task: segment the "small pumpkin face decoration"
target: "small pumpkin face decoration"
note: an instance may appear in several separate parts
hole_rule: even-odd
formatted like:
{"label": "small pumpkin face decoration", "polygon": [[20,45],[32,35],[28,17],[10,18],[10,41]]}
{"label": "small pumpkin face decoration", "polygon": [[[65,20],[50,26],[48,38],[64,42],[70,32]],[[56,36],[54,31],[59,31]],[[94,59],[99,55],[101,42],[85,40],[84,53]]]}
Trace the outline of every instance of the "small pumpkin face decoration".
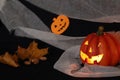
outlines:
{"label": "small pumpkin face decoration", "polygon": [[106,66],[112,66],[116,65],[119,61],[119,51],[118,44],[116,38],[114,38],[111,34],[103,32],[102,30],[104,29],[100,27],[98,33],[92,33],[87,36],[81,45],[80,50],[80,57],[83,63],[92,64],[96,64]]}
{"label": "small pumpkin face decoration", "polygon": [[69,26],[69,20],[67,16],[63,15],[59,15],[58,17],[53,19],[54,22],[51,24],[51,31],[56,34],[61,34],[66,31]]}

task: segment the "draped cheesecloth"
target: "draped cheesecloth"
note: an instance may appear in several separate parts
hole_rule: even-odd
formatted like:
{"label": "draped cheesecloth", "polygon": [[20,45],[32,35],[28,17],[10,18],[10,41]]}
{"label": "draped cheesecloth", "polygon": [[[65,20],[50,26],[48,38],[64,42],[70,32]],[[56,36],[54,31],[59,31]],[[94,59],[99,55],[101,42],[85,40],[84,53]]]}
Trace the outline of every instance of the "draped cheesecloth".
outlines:
{"label": "draped cheesecloth", "polygon": [[[66,14],[68,16],[73,18],[85,20],[99,22],[120,22],[120,10],[119,12],[120,7],[119,5],[120,1],[118,0],[54,0],[25,0],[39,7],[54,13],[59,14]],[[37,16],[18,0],[0,0],[0,16],[3,22],[4,22],[6,26],[9,30],[13,28],[14,27],[20,26],[29,27],[33,27],[34,25],[34,29],[38,29],[46,31],[48,31],[48,30],[42,22],[43,21],[39,20]],[[41,27],[38,26],[41,25]]]}

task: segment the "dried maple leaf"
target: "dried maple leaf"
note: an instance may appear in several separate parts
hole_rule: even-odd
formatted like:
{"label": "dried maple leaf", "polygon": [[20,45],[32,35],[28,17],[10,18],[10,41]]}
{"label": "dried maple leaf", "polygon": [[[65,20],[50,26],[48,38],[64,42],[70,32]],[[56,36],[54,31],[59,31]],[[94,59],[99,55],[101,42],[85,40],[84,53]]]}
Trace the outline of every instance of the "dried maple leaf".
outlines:
{"label": "dried maple leaf", "polygon": [[1,56],[0,62],[4,64],[11,65],[9,66],[17,67],[20,65],[16,63],[12,57],[12,55],[11,55],[7,52],[5,52],[5,54]]}
{"label": "dried maple leaf", "polygon": [[34,41],[32,41],[29,45],[27,49],[26,50],[26,51],[30,56],[34,53],[38,46],[38,43]]}
{"label": "dried maple leaf", "polygon": [[[38,43],[34,41],[33,42],[32,41],[26,50],[28,50],[26,51],[30,53],[30,58],[34,59],[35,58],[43,60],[40,58],[46,55],[47,53],[48,55],[48,48],[39,49],[38,47]],[[45,60],[45,59],[44,58],[44,60]]]}
{"label": "dried maple leaf", "polygon": [[28,50],[32,51],[36,49],[38,47],[38,43],[34,41],[32,41],[29,45],[27,49]]}
{"label": "dried maple leaf", "polygon": [[24,63],[28,65],[32,63],[31,62],[35,64],[39,63],[39,60],[48,60],[46,59],[48,58],[44,57],[47,53],[48,55],[48,48],[44,48],[40,49],[38,47],[38,43],[34,41],[32,41],[27,48],[23,48],[19,46],[18,45],[17,56],[22,60],[28,59],[28,61],[24,61]]}
{"label": "dried maple leaf", "polygon": [[19,46],[18,45],[17,53],[18,57],[23,60],[27,59],[28,57],[29,59],[30,54],[29,53],[26,49]]}
{"label": "dried maple leaf", "polygon": [[12,57],[15,62],[18,63],[18,58],[17,54],[13,54]]}
{"label": "dried maple leaf", "polygon": [[31,58],[34,58],[41,59],[41,57],[46,56],[44,55],[48,54],[48,48],[38,49],[39,48],[35,49],[32,55],[31,54]]}

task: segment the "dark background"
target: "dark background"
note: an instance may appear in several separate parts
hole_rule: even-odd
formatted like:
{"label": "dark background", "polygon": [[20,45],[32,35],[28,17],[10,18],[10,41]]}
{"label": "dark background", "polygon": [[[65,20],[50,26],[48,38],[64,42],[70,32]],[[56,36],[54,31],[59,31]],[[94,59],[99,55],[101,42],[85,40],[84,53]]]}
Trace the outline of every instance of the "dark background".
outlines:
{"label": "dark background", "polygon": [[[14,68],[7,65],[3,64],[0,63],[0,80],[114,80],[119,80],[120,79],[119,75],[118,77],[114,77],[98,78],[77,78],[69,76],[54,69],[53,66],[55,63],[57,61],[64,51],[65,50],[62,50],[46,43],[41,41],[40,40],[23,37],[15,36],[14,34],[14,30],[10,31],[8,31],[8,30],[2,22],[0,20],[0,54],[5,54],[3,53],[7,51],[10,52],[12,55],[17,49],[18,45],[22,46],[23,47],[27,47],[29,43],[33,41],[34,40],[37,42],[38,42],[39,46],[37,47],[42,48],[49,47],[49,54],[45,56],[49,59],[46,61],[40,61],[39,64],[33,65],[33,64],[28,66],[23,64],[22,61],[20,64],[21,66],[17,68]],[[81,20],[70,18],[70,26],[67,30],[67,31],[60,35],[73,36],[73,37],[80,36],[85,36],[90,33],[92,32],[96,32],[99,25],[100,26],[104,26],[105,30],[103,31],[119,31],[120,29],[120,23],[103,23],[93,22]],[[46,25],[47,26],[50,28],[50,26],[52,18],[57,16],[56,14],[52,13],[51,13],[29,3],[23,0],[20,0],[20,1],[35,13]],[[47,15],[47,18],[43,17]],[[78,26],[80,27],[75,27]]]}
{"label": "dark background", "polygon": [[[115,77],[99,78],[76,78],[69,76],[54,69],[53,66],[58,59],[64,51],[64,50],[59,49],[55,47],[45,43],[39,40],[29,38],[16,36],[15,37],[14,32],[9,32],[4,25],[0,22],[0,38],[1,36],[0,41],[0,54],[4,54],[5,51],[9,51],[12,55],[15,52],[18,46],[19,45],[23,47],[27,47],[29,43],[33,41],[34,40],[37,42],[38,42],[39,46],[37,47],[42,48],[49,47],[49,54],[45,56],[49,59],[46,61],[40,61],[39,64],[35,65],[31,65],[27,66],[22,63],[20,63],[21,66],[17,68],[14,68],[7,65],[3,64],[0,63],[0,79],[3,80],[42,80],[40,79],[45,80],[111,80],[115,79],[113,80],[118,80],[120,77]],[[117,27],[112,28],[114,29]]]}

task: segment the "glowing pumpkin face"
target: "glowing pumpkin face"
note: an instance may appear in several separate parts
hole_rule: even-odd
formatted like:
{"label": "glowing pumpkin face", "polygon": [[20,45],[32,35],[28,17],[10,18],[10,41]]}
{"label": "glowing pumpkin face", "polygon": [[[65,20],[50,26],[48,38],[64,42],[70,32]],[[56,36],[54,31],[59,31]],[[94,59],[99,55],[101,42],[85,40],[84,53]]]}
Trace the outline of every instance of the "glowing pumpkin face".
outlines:
{"label": "glowing pumpkin face", "polygon": [[81,51],[81,54],[80,55],[83,60],[90,64],[95,64],[99,63],[102,59],[104,54],[100,54],[96,56],[92,56],[90,59],[88,55]]}
{"label": "glowing pumpkin face", "polygon": [[94,64],[96,64],[106,66],[112,66],[116,65],[119,61],[119,50],[117,41],[111,34],[107,33],[103,32],[105,33],[102,33],[102,35],[98,35],[95,33],[89,34],[86,38],[81,45],[80,50],[80,57],[83,63]]}
{"label": "glowing pumpkin face", "polygon": [[67,16],[63,15],[59,15],[58,17],[53,19],[54,22],[51,24],[51,31],[56,34],[61,34],[66,31],[69,26],[69,20]]}

